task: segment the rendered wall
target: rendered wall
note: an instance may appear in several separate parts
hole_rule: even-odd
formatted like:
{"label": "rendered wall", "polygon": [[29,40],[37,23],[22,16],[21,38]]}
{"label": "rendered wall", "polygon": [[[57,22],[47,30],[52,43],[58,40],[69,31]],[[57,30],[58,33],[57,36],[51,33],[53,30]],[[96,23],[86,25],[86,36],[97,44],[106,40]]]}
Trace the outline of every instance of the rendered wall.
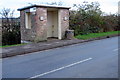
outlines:
{"label": "rendered wall", "polygon": [[48,11],[47,14],[47,31],[48,29],[47,33],[47,37],[54,37],[58,38],[58,11]]}

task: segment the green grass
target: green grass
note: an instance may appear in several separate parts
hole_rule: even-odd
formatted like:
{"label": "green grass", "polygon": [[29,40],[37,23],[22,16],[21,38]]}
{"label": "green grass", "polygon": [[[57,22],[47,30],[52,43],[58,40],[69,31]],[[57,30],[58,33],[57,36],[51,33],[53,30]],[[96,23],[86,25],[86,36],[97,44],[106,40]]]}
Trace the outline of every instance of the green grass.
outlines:
{"label": "green grass", "polygon": [[120,31],[110,31],[112,32],[107,32],[95,33],[91,33],[87,35],[79,35],[75,36],[75,38],[80,39],[87,40],[85,39],[90,39],[94,38],[107,36],[112,35],[114,35],[120,33]]}
{"label": "green grass", "polygon": [[10,47],[15,46],[26,45],[28,43],[24,43],[20,44],[10,45],[0,46],[0,48]]}
{"label": "green grass", "polygon": [[[85,39],[90,39],[94,38],[107,36],[112,35],[114,35],[120,33],[120,31],[112,31],[110,32],[95,33],[91,33],[87,35],[79,35],[75,36],[75,38],[80,39],[87,40]],[[0,46],[0,48],[10,47],[15,46],[26,45],[28,43],[23,43],[21,44],[10,45]]]}

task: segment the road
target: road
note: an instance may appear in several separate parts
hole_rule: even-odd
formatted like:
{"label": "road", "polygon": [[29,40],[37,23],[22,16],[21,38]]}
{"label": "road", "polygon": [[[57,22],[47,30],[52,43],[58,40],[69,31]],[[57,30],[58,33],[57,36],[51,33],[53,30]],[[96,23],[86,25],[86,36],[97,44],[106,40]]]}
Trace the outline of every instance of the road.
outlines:
{"label": "road", "polygon": [[118,49],[119,51],[118,44],[118,37],[114,37],[112,38],[111,38],[100,40],[93,41],[79,44],[72,45],[64,47],[54,49],[43,51],[33,53],[22,55],[6,58],[5,58],[2,60],[3,64],[3,78],[26,78],[30,79],[35,78],[117,78],[118,76]]}

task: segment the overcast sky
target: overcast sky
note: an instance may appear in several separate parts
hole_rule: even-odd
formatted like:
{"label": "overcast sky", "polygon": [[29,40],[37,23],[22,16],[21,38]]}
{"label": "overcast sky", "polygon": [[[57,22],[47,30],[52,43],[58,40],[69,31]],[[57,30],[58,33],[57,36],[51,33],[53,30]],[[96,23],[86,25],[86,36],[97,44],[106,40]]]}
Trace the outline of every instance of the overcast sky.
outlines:
{"label": "overcast sky", "polygon": [[48,2],[58,2],[62,1],[64,4],[62,5],[67,6],[68,6],[72,7],[74,3],[75,4],[81,4],[83,1],[94,2],[96,1],[100,3],[100,7],[102,11],[108,14],[110,13],[114,13],[113,14],[118,12],[118,1],[120,0],[0,0],[0,11],[4,8],[12,8],[10,9],[15,10],[15,16],[19,16],[20,15],[18,10],[17,12],[17,9],[20,8],[30,5],[29,3],[36,4],[40,4]]}

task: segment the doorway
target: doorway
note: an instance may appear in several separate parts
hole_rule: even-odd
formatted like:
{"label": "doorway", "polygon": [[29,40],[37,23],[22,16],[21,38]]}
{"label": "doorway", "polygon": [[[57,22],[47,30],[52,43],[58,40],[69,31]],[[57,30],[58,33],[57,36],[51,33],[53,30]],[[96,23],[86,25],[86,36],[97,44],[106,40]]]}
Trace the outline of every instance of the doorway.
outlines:
{"label": "doorway", "polygon": [[48,10],[47,13],[47,38],[58,38],[58,10]]}

